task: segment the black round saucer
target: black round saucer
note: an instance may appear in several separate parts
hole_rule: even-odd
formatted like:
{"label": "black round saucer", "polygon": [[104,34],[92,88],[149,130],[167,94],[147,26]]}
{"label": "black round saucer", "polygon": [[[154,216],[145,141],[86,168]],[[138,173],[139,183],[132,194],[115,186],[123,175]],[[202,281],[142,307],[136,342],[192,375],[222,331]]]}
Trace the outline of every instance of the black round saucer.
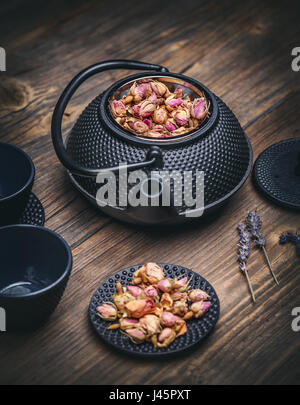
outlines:
{"label": "black round saucer", "polygon": [[255,163],[253,173],[253,180],[256,187],[261,192],[268,198],[280,206],[300,210],[300,138],[294,138],[272,145],[260,154]]}
{"label": "black round saucer", "polygon": [[36,197],[34,193],[29,194],[29,198],[23,213],[18,222],[20,224],[26,224],[30,225],[43,226],[45,222],[45,216],[44,209],[40,200]]}
{"label": "black round saucer", "polygon": [[200,288],[210,295],[209,301],[211,302],[211,306],[205,315],[198,319],[187,321],[187,333],[174,340],[167,348],[155,348],[149,341],[141,344],[135,344],[126,336],[118,330],[107,330],[107,327],[114,322],[109,322],[104,320],[97,315],[96,309],[99,305],[112,300],[112,295],[116,292],[115,287],[116,281],[120,281],[123,286],[131,284],[133,274],[141,265],[129,267],[114,274],[101,284],[93,296],[90,303],[89,310],[89,317],[92,325],[98,335],[108,344],[121,351],[131,355],[142,356],[149,358],[174,355],[195,347],[212,331],[219,317],[220,309],[220,305],[218,297],[214,289],[209,282],[198,274],[188,269],[178,265],[160,263],[166,276],[171,278],[188,276],[191,281],[189,286],[193,289]]}

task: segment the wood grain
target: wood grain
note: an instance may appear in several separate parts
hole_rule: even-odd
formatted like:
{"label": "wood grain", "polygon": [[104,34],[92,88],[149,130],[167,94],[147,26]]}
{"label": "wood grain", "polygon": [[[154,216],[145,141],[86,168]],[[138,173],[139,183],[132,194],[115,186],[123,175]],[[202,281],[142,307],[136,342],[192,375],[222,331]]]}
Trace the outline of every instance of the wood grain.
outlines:
{"label": "wood grain", "polygon": [[[278,141],[299,136],[300,73],[291,71],[291,49],[298,44],[300,29],[297,19],[299,8],[297,2],[251,1],[210,2],[186,0],[143,2],[133,0],[128,8],[123,1],[116,0],[113,8],[110,1],[61,1],[45,2],[13,0],[0,7],[2,45],[7,51],[7,73],[0,73],[0,141],[13,143],[21,147],[33,157],[37,173],[34,190],[44,204],[47,218],[46,226],[60,233],[73,248],[74,268],[63,299],[47,325],[38,331],[20,335],[0,334],[0,383],[19,384],[218,384],[300,384],[300,336],[291,329],[291,309],[299,305],[300,263],[293,246],[278,246],[280,232],[300,227],[299,214],[282,209],[268,202],[255,191],[250,179],[232,201],[213,221],[197,222],[189,226],[169,229],[144,229],[119,223],[96,210],[73,189],[53,150],[50,138],[50,121],[55,102],[68,81],[82,68],[97,61],[115,58],[130,58],[162,64],[174,71],[194,77],[208,86],[233,109],[251,140],[255,157],[268,146]],[[182,264],[200,273],[213,284],[221,300],[221,316],[214,332],[196,351],[181,358],[158,361],[138,360],[117,354],[99,341],[88,324],[87,309],[91,297],[99,284],[109,275],[122,268],[150,260]],[[252,208],[258,208],[263,219],[268,252],[280,282],[280,288],[274,284],[260,251],[254,251],[249,261],[249,271],[257,296],[257,305],[252,304],[243,275],[239,272],[236,260],[237,233],[234,226]],[[86,104],[110,84],[128,72],[106,73],[90,81],[75,95],[65,115],[64,126],[67,133]]]}

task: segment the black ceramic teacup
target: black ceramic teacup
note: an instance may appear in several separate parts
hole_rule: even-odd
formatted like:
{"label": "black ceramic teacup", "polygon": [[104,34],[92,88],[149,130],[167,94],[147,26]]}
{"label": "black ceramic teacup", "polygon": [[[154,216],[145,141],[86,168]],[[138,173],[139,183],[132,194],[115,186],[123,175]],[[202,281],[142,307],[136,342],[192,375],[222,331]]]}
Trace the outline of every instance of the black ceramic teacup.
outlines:
{"label": "black ceramic teacup", "polygon": [[0,228],[0,307],[6,318],[6,331],[10,331],[36,328],[46,321],[58,304],[62,296],[68,281],[72,267],[72,254],[70,248],[63,238],[51,230],[41,227],[29,225],[11,225]]}
{"label": "black ceramic teacup", "polygon": [[30,157],[18,147],[8,144],[0,142],[0,226],[18,222],[19,219],[24,209],[33,185],[35,173],[34,165]]}

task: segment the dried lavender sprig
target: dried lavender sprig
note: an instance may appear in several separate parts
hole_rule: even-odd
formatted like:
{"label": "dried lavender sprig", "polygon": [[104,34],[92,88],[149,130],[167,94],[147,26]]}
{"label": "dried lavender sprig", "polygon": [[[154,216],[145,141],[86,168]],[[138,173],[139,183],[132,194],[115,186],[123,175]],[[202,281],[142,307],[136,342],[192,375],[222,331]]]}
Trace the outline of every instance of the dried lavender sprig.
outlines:
{"label": "dried lavender sprig", "polygon": [[254,303],[256,301],[255,298],[254,292],[252,286],[246,267],[247,260],[250,254],[250,235],[247,231],[245,226],[243,223],[239,222],[237,226],[238,232],[239,230],[240,240],[238,246],[238,257],[239,267],[241,271],[245,274],[251,294]]}
{"label": "dried lavender sprig", "polygon": [[261,229],[262,225],[262,223],[259,215],[258,215],[256,210],[253,212],[248,212],[248,214],[246,218],[246,222],[247,228],[251,234],[252,238],[252,239],[257,246],[261,248],[265,256],[268,266],[276,284],[279,285],[279,283],[275,274],[273,270],[268,256],[265,248],[266,242],[265,238],[263,237]]}
{"label": "dried lavender sprig", "polygon": [[240,241],[238,245],[239,249],[238,250],[238,260],[240,264],[240,268],[243,272],[246,267],[246,263],[248,258],[250,254],[250,236],[248,232],[246,231],[245,226],[243,223],[239,222],[237,226],[240,236]]}
{"label": "dried lavender sprig", "polygon": [[246,220],[247,229],[248,229],[252,236],[252,239],[256,245],[260,247],[265,246],[266,242],[266,241],[262,234],[261,229],[262,224],[259,216],[258,216],[256,211],[252,212],[248,212],[248,214]]}
{"label": "dried lavender sprig", "polygon": [[300,235],[291,233],[292,232],[285,232],[287,233],[282,233],[279,238],[279,242],[280,244],[284,244],[287,242],[291,242],[291,243],[295,244],[296,250],[299,256],[300,256]]}

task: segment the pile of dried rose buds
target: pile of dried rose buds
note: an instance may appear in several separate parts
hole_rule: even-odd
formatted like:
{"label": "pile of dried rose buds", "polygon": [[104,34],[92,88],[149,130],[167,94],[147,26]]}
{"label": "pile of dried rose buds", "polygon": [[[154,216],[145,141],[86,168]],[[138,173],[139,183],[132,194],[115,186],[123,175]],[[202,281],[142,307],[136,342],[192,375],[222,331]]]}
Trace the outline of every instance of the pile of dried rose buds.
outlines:
{"label": "pile of dried rose buds", "polygon": [[156,347],[166,347],[178,337],[187,332],[186,320],[203,316],[210,309],[209,295],[200,289],[191,290],[189,286],[190,280],[186,277],[179,279],[165,278],[163,270],[157,263],[147,263],[140,268],[134,273],[132,284],[123,288],[120,282],[115,283],[117,292],[113,296],[113,302],[108,302],[103,304],[97,308],[98,315],[103,319],[109,321],[119,320],[107,328],[108,330],[118,329],[129,337],[134,343],[139,344],[147,341],[151,342]]}
{"label": "pile of dried rose buds", "polygon": [[129,91],[128,95],[124,95],[121,100],[110,100],[110,109],[113,116],[120,126],[138,136],[144,136],[154,138],[167,138],[182,135],[199,127],[209,113],[209,103],[203,94],[198,98],[191,100],[189,96],[185,96],[182,88],[178,87],[172,93],[166,85],[159,81],[152,80],[144,81],[145,79],[140,83],[134,82]]}

